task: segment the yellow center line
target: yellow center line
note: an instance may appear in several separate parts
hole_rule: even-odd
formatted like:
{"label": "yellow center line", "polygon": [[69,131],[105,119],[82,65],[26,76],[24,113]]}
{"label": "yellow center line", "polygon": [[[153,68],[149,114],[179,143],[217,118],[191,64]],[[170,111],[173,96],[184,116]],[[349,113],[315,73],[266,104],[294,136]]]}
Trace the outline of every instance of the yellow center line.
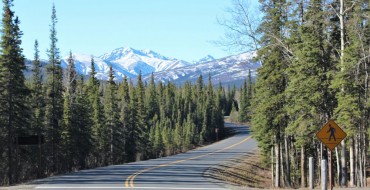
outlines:
{"label": "yellow center line", "polygon": [[185,159],[174,161],[166,164],[162,164],[154,167],[144,169],[136,172],[128,177],[127,178],[125,182],[125,187],[134,187],[134,181],[137,176],[145,172],[153,170],[159,168],[168,166],[179,163],[195,159],[210,155],[220,152],[224,151],[245,142],[251,138],[251,136],[248,137],[239,142],[222,149],[209,153],[193,157]]}

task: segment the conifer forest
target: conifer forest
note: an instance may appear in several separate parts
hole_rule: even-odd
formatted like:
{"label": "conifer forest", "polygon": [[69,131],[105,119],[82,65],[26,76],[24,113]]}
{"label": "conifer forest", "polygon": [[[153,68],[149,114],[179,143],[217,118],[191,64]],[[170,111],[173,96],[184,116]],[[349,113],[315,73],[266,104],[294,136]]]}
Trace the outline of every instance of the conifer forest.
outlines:
{"label": "conifer forest", "polygon": [[[370,0],[259,0],[258,7],[261,19],[253,15],[244,0],[233,0],[230,20],[218,21],[228,29],[229,45],[257,51],[256,60],[263,65],[258,69],[256,78],[249,72],[240,88],[230,86],[226,88],[223,84],[212,84],[210,76],[200,76],[195,83],[187,82],[180,85],[169,82],[155,82],[153,73],[149,81],[144,81],[141,74],[135,79],[125,77],[122,81],[116,80],[112,66],[110,66],[109,79],[105,81],[97,79],[93,55],[91,59],[91,71],[88,76],[79,75],[75,68],[73,52],[69,52],[68,69],[62,69],[56,27],[58,23],[56,7],[52,6],[48,54],[48,64],[42,67],[38,40],[34,41],[34,56],[32,60],[31,76],[25,76],[26,65],[21,46],[23,34],[19,27],[20,21],[12,9],[13,0],[3,0],[0,49],[0,186],[16,184],[30,180],[86,169],[163,157],[179,153],[214,142],[225,136],[224,116],[230,116],[230,120],[250,124],[253,137],[258,141],[261,157],[261,165],[271,168],[271,183],[273,187],[299,188],[308,186],[308,159],[313,156],[315,171],[315,184],[320,185],[321,160],[328,160],[329,151],[315,135],[329,119],[333,119],[348,135],[332,152],[334,185],[346,187],[367,187],[370,164],[370,94],[369,90],[370,56]],[[35,145],[19,145],[18,138],[31,135],[39,137],[39,143]]]}
{"label": "conifer forest", "polygon": [[[221,139],[224,132],[224,123],[223,116],[230,113],[236,90],[226,91],[221,85],[214,87],[211,82],[211,78],[204,79],[200,75],[195,85],[188,82],[181,86],[177,86],[171,83],[154,83],[153,74],[150,81],[143,82],[140,74],[135,82],[125,77],[123,81],[116,81],[112,67],[110,66],[109,81],[101,81],[97,79],[94,64],[94,58],[91,59],[91,72],[89,77],[80,76],[76,73],[72,51],[68,60],[68,67],[65,71],[61,67],[60,51],[57,42],[57,16],[55,7],[52,8],[50,31],[50,46],[47,51],[49,62],[45,68],[41,66],[40,54],[38,40],[34,44],[34,53],[32,69],[32,76],[26,78],[23,73],[25,69],[25,58],[22,54],[21,43],[22,33],[19,28],[19,21],[12,9],[12,0],[3,0],[3,7],[0,49],[0,179],[0,185],[8,185],[15,184],[29,180],[85,169],[161,157],[183,152],[198,146],[210,143],[216,140],[216,127]],[[43,143],[39,145],[18,145],[18,137],[36,135],[42,138]]]}
{"label": "conifer forest", "polygon": [[[308,177],[308,157],[313,157],[315,169],[315,183],[320,184],[320,175],[321,159],[328,159],[328,149],[316,138],[316,133],[331,117],[347,133],[347,137],[333,151],[334,184],[342,186],[356,187],[366,187],[366,177],[369,173],[369,138],[370,131],[369,120],[370,103],[369,99],[370,29],[369,0],[310,0],[306,1],[292,0],[260,0],[259,5],[263,16],[255,30],[249,30],[250,18],[247,14],[238,17],[243,17],[248,21],[242,24],[248,28],[246,33],[255,41],[254,47],[258,50],[258,58],[263,66],[259,69],[252,104],[251,127],[264,157],[264,162],[270,166],[272,171],[272,182],[275,187],[307,187]],[[244,5],[236,1],[234,13],[243,13]]]}

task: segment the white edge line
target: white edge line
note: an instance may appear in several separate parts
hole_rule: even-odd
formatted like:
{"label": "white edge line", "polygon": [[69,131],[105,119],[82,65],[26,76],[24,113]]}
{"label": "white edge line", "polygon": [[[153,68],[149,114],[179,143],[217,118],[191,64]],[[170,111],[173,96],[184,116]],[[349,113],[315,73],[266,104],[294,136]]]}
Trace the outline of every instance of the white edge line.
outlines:
{"label": "white edge line", "polygon": [[[82,186],[40,186],[42,187],[37,187],[34,189],[133,189],[130,187],[103,187],[105,186],[100,187]],[[184,187],[136,187],[134,188],[141,189],[164,189],[183,190],[226,190],[228,189],[222,188],[196,188]]]}

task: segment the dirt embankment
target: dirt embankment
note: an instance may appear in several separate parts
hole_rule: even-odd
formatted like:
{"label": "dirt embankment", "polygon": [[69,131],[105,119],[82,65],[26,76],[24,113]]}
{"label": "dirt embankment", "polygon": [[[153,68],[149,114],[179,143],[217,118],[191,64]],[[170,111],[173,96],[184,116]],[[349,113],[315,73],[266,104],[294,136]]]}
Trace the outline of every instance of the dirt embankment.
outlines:
{"label": "dirt embankment", "polygon": [[233,186],[239,186],[255,188],[271,188],[271,172],[269,168],[263,168],[259,162],[260,160],[260,154],[258,150],[247,153],[239,158],[233,159],[216,166],[209,169],[205,172],[205,176],[214,180],[229,184]]}

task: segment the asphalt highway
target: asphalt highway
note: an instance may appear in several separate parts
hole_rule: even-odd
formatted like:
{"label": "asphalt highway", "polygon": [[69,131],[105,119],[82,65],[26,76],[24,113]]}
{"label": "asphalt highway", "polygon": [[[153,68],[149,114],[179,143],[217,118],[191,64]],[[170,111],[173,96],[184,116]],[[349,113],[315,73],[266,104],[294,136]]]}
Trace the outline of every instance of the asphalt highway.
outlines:
{"label": "asphalt highway", "polygon": [[73,189],[77,190],[84,189],[141,189],[145,190],[149,189],[156,190],[219,190],[226,189],[224,185],[220,182],[206,178],[203,174],[207,168],[214,166],[229,159],[237,157],[247,152],[255,150],[257,146],[256,141],[251,138],[249,128],[235,125],[227,122],[225,126],[235,128],[237,132],[234,136],[210,145],[202,147],[180,154],[172,156],[120,165],[116,165],[81,171],[63,175],[51,177],[36,181],[36,185],[34,189],[48,190],[63,189]]}

